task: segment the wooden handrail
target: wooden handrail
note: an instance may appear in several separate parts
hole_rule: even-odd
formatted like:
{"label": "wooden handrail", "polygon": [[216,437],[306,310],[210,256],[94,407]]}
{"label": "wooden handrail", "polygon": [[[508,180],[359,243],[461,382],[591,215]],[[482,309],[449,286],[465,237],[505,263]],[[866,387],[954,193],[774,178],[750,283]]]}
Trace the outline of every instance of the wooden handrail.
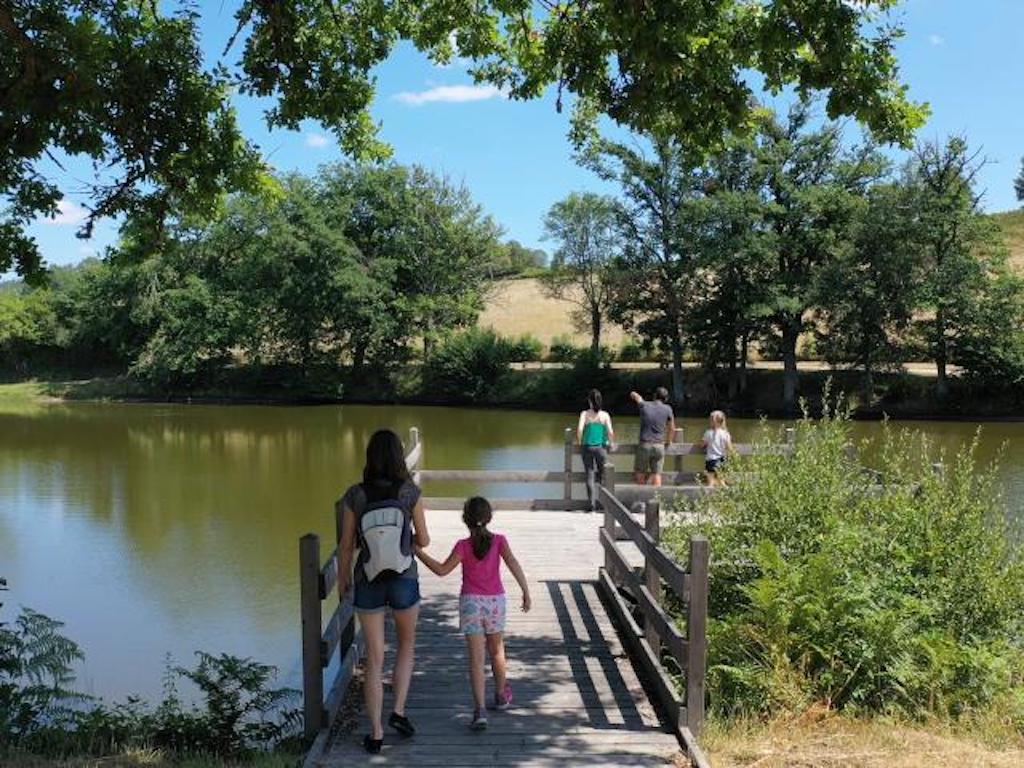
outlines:
{"label": "wooden handrail", "polygon": [[[607,473],[599,492],[605,523],[598,533],[605,555],[604,567],[599,570],[599,583],[612,613],[622,628],[625,642],[644,671],[691,761],[696,768],[711,768],[697,741],[704,722],[705,694],[709,549],[707,539],[701,536],[690,537],[689,570],[684,570],[660,545],[660,506],[657,501],[640,505],[644,513],[644,525],[638,522],[615,494],[615,472]],[[661,603],[661,587],[664,582],[686,606],[686,633],[681,632]],[[638,575],[619,546],[619,530],[623,540],[634,543],[644,559],[643,576]],[[673,658],[685,678],[681,696],[662,663],[663,649]],[[631,594],[644,619],[640,628],[622,597],[622,590]]]}

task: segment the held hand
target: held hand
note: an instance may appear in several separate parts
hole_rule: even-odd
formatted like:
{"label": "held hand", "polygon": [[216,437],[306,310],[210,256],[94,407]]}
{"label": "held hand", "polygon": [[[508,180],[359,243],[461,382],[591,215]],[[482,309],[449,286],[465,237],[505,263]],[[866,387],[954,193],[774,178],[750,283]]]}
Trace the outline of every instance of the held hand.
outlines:
{"label": "held hand", "polygon": [[524,613],[529,612],[532,606],[531,598],[528,592],[525,592],[522,597],[522,604],[521,609]]}

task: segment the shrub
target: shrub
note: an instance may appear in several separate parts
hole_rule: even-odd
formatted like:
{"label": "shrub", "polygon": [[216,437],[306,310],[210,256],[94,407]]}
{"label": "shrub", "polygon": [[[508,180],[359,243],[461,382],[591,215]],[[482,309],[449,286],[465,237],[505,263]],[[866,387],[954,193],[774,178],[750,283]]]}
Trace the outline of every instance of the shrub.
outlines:
{"label": "shrub", "polygon": [[946,476],[936,476],[928,464],[935,454],[927,440],[887,428],[880,446],[887,481],[880,487],[873,475],[852,469],[846,455],[850,427],[844,414],[827,413],[822,422],[802,421],[794,457],[760,454],[736,460],[729,487],[711,496],[699,497],[682,510],[692,514],[666,531],[667,544],[683,556],[688,535],[698,529],[710,537],[713,558],[709,628],[709,682],[712,708],[722,713],[776,715],[816,702],[857,712],[896,712],[911,716],[958,717],[1024,696],[1024,559],[1019,536],[995,490],[992,472],[976,468],[972,450],[952,458]]}
{"label": "shrub", "polygon": [[[60,633],[61,623],[29,609],[23,609],[12,625],[0,624],[0,751],[14,749],[52,756],[83,755],[107,755],[130,748],[156,748],[177,755],[211,755],[224,758],[237,758],[258,749],[272,748],[296,737],[301,727],[301,711],[284,706],[297,696],[297,691],[269,687],[276,671],[273,667],[226,654],[215,656],[201,652],[195,669],[168,666],[163,701],[153,710],[134,697],[112,706],[72,691],[71,663],[83,657],[77,645]],[[205,700],[202,708],[183,708],[174,681],[183,676],[196,685]],[[0,591],[7,587],[0,578]]]}
{"label": "shrub", "polygon": [[637,362],[645,359],[647,353],[641,343],[635,339],[626,339],[623,343],[618,353],[618,359],[623,362]]}
{"label": "shrub", "polygon": [[535,336],[531,334],[524,334],[510,342],[510,359],[514,362],[533,362],[541,359],[543,350],[542,342]]}
{"label": "shrub", "polygon": [[433,352],[424,367],[424,385],[426,393],[433,399],[477,402],[483,400],[491,389],[498,386],[501,379],[507,375],[509,365],[513,358],[512,345],[491,329],[474,328],[450,337]]}
{"label": "shrub", "polygon": [[572,342],[571,337],[564,335],[554,337],[549,346],[549,350],[548,359],[553,362],[571,362],[576,358],[580,351]]}

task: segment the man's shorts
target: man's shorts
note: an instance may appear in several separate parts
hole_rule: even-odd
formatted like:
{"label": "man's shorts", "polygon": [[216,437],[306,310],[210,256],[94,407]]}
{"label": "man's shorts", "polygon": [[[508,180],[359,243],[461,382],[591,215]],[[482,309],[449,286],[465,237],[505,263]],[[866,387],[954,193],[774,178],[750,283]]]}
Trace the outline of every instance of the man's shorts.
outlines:
{"label": "man's shorts", "polygon": [[504,594],[494,595],[484,595],[464,594],[460,596],[459,612],[461,633],[465,635],[487,635],[500,633],[504,632],[506,617],[506,598]]}
{"label": "man's shorts", "polygon": [[634,472],[650,475],[655,474],[661,474],[663,468],[665,453],[665,447],[663,443],[652,443],[640,442],[636,450],[634,464]]}

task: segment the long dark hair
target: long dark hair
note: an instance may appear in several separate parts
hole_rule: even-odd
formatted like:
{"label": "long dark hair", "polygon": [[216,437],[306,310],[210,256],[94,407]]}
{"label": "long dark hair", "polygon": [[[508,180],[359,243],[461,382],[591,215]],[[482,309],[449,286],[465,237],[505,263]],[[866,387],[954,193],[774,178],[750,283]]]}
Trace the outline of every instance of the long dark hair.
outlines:
{"label": "long dark hair", "polygon": [[373,434],[367,444],[366,451],[366,461],[363,472],[363,480],[364,484],[383,483],[398,485],[409,480],[410,476],[406,465],[403,444],[395,432],[389,429],[380,429]]}
{"label": "long dark hair", "polygon": [[600,390],[593,388],[588,394],[588,402],[591,409],[596,412],[600,412],[603,404],[603,399]]}
{"label": "long dark hair", "polygon": [[494,535],[486,528],[492,517],[492,508],[487,499],[477,496],[469,499],[465,502],[463,510],[463,521],[470,530],[470,539],[474,555],[479,560],[484,558],[490,549]]}

